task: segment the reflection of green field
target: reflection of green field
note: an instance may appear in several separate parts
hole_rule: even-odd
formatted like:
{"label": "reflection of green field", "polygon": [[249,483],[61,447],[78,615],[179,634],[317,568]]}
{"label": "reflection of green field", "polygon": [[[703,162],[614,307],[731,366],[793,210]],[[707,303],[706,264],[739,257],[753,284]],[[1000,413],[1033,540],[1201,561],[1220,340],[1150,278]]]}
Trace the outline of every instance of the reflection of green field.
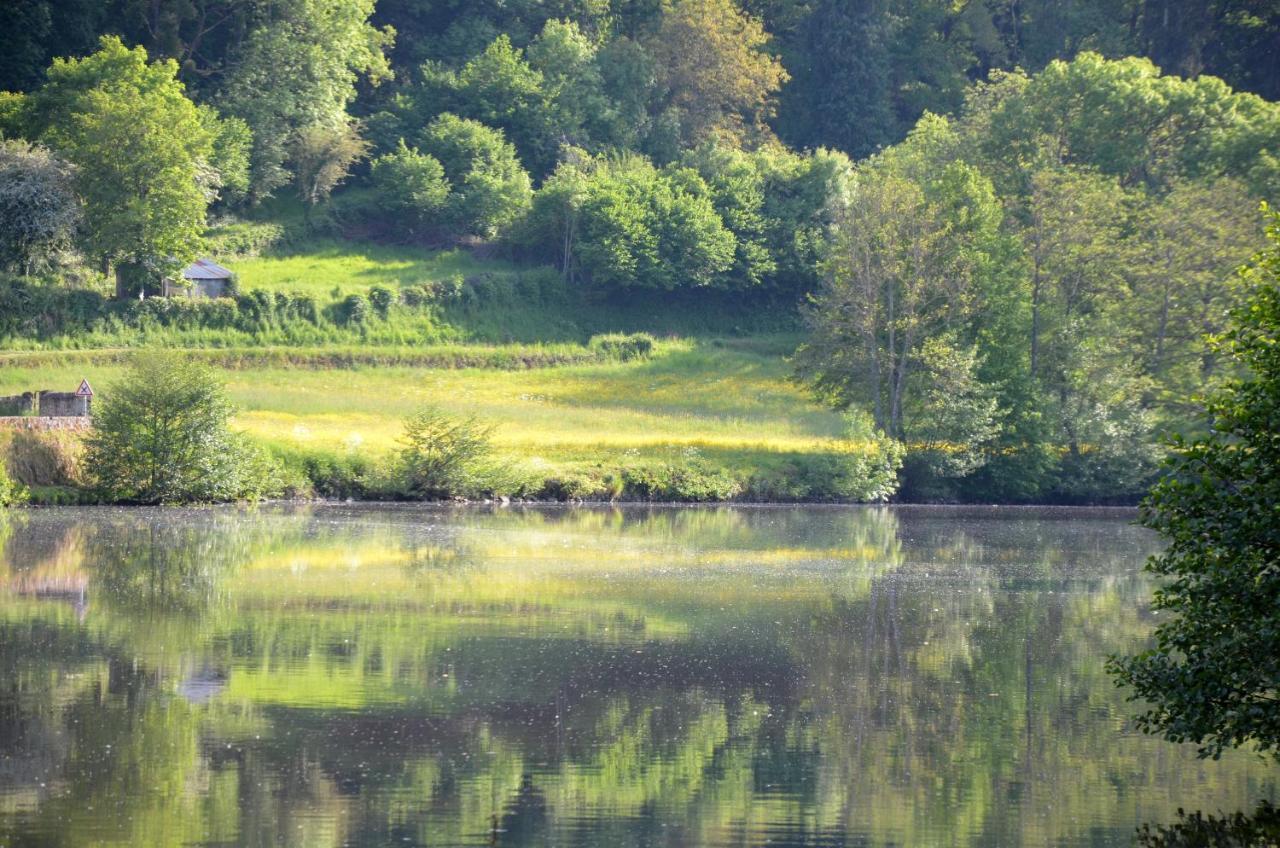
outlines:
{"label": "reflection of green field", "polygon": [[[460,414],[475,414],[496,426],[495,440],[500,449],[542,471],[599,463],[614,467],[634,456],[669,457],[693,449],[736,469],[775,465],[789,454],[832,450],[841,425],[837,416],[813,405],[787,379],[787,366],[777,354],[672,342],[657,359],[644,363],[587,365],[518,371],[364,367],[347,370],[272,368],[225,371],[230,396],[240,409],[236,424],[263,442],[293,449],[384,453],[394,447],[404,418],[422,404],[431,403]],[[85,376],[103,393],[120,373],[116,366],[78,365],[0,369],[0,392],[72,385]]]}

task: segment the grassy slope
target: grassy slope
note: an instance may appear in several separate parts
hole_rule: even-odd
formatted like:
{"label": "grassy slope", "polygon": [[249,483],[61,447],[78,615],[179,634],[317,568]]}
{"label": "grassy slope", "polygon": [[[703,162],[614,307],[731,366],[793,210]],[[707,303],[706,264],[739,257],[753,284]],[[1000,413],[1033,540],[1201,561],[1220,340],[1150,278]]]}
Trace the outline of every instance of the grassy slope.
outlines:
{"label": "grassy slope", "polygon": [[322,300],[330,298],[335,290],[342,296],[367,291],[371,286],[379,285],[395,290],[403,287],[459,276],[466,277],[484,273],[500,274],[515,272],[516,266],[497,260],[481,260],[460,249],[429,252],[408,248],[329,240],[317,240],[295,249],[266,256],[226,261],[227,267],[238,275],[242,287],[311,295]]}
{"label": "grassy slope", "polygon": [[[656,299],[623,305],[534,297],[519,304],[499,299],[449,308],[432,320],[437,349],[398,335],[394,324],[372,330],[364,343],[348,340],[305,348],[247,351],[257,361],[237,361],[236,353],[219,352],[231,397],[240,409],[237,424],[260,440],[282,447],[334,451],[385,452],[394,448],[404,416],[426,401],[460,413],[473,413],[496,426],[496,441],[503,450],[552,473],[600,463],[613,466],[630,458],[658,458],[693,449],[720,465],[741,470],[774,465],[791,453],[827,450],[841,426],[838,417],[810,403],[788,379],[784,357],[795,345],[784,318],[755,314],[731,301],[712,307]],[[393,287],[461,273],[520,274],[515,267],[462,254],[320,241],[279,255],[233,263],[245,288],[311,292],[323,303],[335,288],[345,293],[377,284]],[[580,364],[536,369],[454,368],[370,364],[331,368],[344,355],[403,363],[405,355],[473,351],[519,359],[520,347],[472,349],[449,338],[484,344],[554,342],[572,357],[591,333],[618,330],[648,330],[666,337],[648,362]],[[85,376],[102,392],[120,372],[119,352],[45,351],[0,359],[0,395],[29,389],[74,387]],[[156,338],[151,343],[214,346],[204,338]]]}

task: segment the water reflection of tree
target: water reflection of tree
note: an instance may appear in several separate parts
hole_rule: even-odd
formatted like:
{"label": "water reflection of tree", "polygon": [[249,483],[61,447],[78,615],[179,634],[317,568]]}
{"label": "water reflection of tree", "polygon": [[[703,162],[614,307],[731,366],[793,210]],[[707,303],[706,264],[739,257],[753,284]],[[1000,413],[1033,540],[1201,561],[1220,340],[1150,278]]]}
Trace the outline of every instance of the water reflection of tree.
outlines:
{"label": "water reflection of tree", "polygon": [[463,544],[455,541],[440,543],[410,538],[404,544],[408,557],[406,567],[409,573],[417,575],[439,574],[443,573],[456,575],[479,567],[479,559],[473,551]]}
{"label": "water reflection of tree", "polygon": [[86,557],[92,568],[94,589],[112,608],[151,612],[178,612],[200,615],[225,602],[224,581],[251,553],[246,548],[244,535],[234,521],[213,522],[214,526],[191,526],[164,513],[154,513],[99,526],[86,545]]}

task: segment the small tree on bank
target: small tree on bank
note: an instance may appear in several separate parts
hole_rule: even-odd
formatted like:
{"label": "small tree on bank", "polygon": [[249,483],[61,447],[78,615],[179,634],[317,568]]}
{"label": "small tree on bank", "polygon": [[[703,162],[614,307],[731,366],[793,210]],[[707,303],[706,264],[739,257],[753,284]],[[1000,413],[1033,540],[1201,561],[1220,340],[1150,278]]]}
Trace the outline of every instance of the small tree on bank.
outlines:
{"label": "small tree on bank", "polygon": [[433,500],[475,494],[477,489],[482,488],[491,454],[492,428],[472,417],[463,419],[453,417],[437,408],[428,405],[406,420],[400,457],[401,478],[405,494],[413,497]]}
{"label": "small tree on bank", "polygon": [[1207,406],[1213,424],[1207,436],[1189,442],[1175,441],[1166,478],[1155,487],[1145,505],[1144,524],[1163,533],[1170,543],[1166,551],[1150,560],[1147,570],[1168,580],[1156,593],[1154,608],[1171,615],[1155,630],[1155,647],[1136,656],[1111,660],[1110,671],[1150,707],[1137,718],[1139,727],[1174,742],[1196,742],[1202,756],[1218,756],[1224,748],[1253,743],[1280,758],[1280,218],[1275,217],[1268,232],[1274,245],[1252,270],[1255,293],[1236,313],[1223,347],[1249,374],[1216,394]]}
{"label": "small tree on bank", "polygon": [[123,379],[107,389],[95,410],[94,431],[87,441],[85,463],[101,497],[112,502],[155,504],[221,502],[264,495],[270,477],[262,457],[227,427],[233,409],[211,368],[175,354],[148,353],[137,356]]}

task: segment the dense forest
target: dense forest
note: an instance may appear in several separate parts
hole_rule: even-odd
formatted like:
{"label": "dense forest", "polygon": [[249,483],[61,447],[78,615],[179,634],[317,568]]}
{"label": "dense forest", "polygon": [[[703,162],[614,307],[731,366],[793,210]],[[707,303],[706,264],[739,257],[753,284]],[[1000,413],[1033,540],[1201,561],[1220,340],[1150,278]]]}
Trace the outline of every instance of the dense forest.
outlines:
{"label": "dense forest", "polygon": [[489,2],[442,0],[15,0],[0,12],[0,338],[69,347],[79,334],[153,321],[180,323],[197,347],[210,327],[255,332],[287,324],[354,328],[397,310],[430,309],[441,292],[374,292],[333,302],[233,290],[234,302],[155,306],[137,299],[216,240],[223,250],[280,239],[280,209],[300,208],[304,231],[386,244],[465,248],[527,266],[550,266],[569,297],[643,304],[667,300],[791,316],[801,341],[791,361],[797,381],[881,440],[906,446],[903,492],[914,499],[1128,500],[1148,485],[1160,456],[1159,437],[1198,420],[1198,398],[1230,375],[1212,343],[1252,285],[1242,268],[1265,244],[1262,204],[1280,188],[1280,4],[1216,0],[999,0],[947,3],[930,0],[576,0]]}

